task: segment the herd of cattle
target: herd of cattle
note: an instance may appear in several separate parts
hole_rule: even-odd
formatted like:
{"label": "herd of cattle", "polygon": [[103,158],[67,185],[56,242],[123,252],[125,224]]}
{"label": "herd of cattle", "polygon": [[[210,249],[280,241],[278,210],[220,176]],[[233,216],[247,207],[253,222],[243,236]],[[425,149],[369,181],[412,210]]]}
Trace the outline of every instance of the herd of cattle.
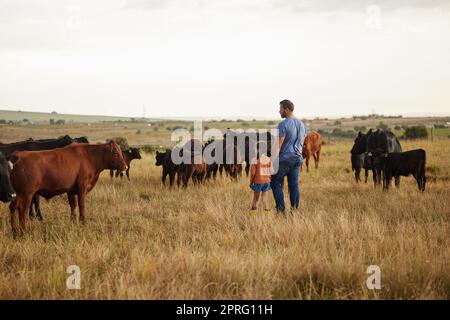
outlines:
{"label": "herd of cattle", "polygon": [[[142,159],[138,148],[122,150],[115,141],[111,140],[104,144],[90,144],[85,137],[73,138],[67,135],[57,139],[32,140],[0,145],[0,202],[10,202],[10,213],[11,225],[14,236],[25,231],[27,216],[43,220],[39,204],[39,197],[49,198],[66,193],[70,207],[72,219],[76,219],[76,209],[78,204],[81,223],[86,223],[85,205],[87,193],[93,189],[102,171],[110,169],[110,176],[122,176],[125,170],[128,179],[132,159]],[[242,175],[244,161],[246,164],[245,171],[248,176],[250,162],[251,150],[256,148],[256,143],[265,142],[267,146],[267,153],[270,157],[273,138],[270,132],[258,133],[254,142],[242,133],[228,130],[220,140],[210,140],[198,148],[195,140],[189,140],[187,147],[178,151],[188,150],[190,161],[176,165],[172,160],[172,150],[156,151],[156,166],[162,166],[162,181],[164,185],[168,175],[171,188],[177,175],[177,186],[187,187],[191,179],[194,185],[217,177],[218,171],[222,177],[224,171],[233,181]],[[387,191],[393,177],[398,188],[401,176],[413,175],[421,191],[425,191],[425,167],[426,155],[424,150],[420,149],[403,152],[399,141],[392,132],[380,130],[370,131],[366,134],[359,133],[351,150],[352,168],[355,172],[355,179],[359,183],[361,169],[365,169],[365,181],[367,182],[369,169],[373,171],[373,178],[375,186],[382,184]],[[322,138],[318,132],[310,131],[305,138],[302,153],[308,171],[310,157],[314,157],[315,167],[319,166]],[[213,157],[215,150],[223,150],[223,159],[208,164],[204,159],[204,152],[209,148]],[[237,143],[240,137],[244,142],[242,149]],[[16,225],[19,217],[19,226]]]}
{"label": "herd of cattle", "polygon": [[373,179],[375,186],[382,184],[384,189],[388,191],[392,178],[395,178],[395,185],[399,188],[400,180],[400,176],[406,176],[413,175],[418,185],[419,190],[423,192],[425,189],[426,179],[425,175],[426,153],[424,149],[418,149],[402,152],[402,148],[398,139],[392,132],[378,129],[375,132],[370,129],[367,134],[358,133],[351,151],[351,158],[352,168],[355,172],[355,179],[359,183],[361,169],[365,169],[365,182],[367,182],[369,169],[373,171]]}

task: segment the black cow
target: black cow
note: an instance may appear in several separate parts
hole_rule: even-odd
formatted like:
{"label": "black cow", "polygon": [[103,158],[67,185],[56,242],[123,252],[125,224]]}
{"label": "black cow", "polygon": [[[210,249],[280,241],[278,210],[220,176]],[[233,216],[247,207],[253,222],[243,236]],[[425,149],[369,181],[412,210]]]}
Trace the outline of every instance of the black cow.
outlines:
{"label": "black cow", "polygon": [[[75,138],[71,138],[68,134],[64,136],[59,138],[53,139],[46,139],[34,140],[31,138],[25,141],[17,142],[8,144],[4,144],[0,145],[0,151],[7,157],[16,151],[38,151],[55,149],[64,147],[73,143],[89,143],[86,137]],[[37,218],[42,221],[43,219],[40,209],[39,196],[35,195],[33,199],[32,203],[30,207],[29,215],[31,219]]]}
{"label": "black cow", "polygon": [[382,168],[384,175],[384,189],[388,190],[393,176],[395,178],[395,184],[398,189],[399,187],[399,177],[413,175],[417,182],[419,190],[423,192],[425,189],[426,179],[425,175],[426,153],[424,149],[418,149],[404,152],[382,153],[378,152],[373,155],[373,165]]}
{"label": "black cow", "polygon": [[[162,173],[162,181],[164,185],[167,177],[167,175],[169,175],[169,179],[170,187],[172,187],[174,183],[176,174],[180,175],[179,170],[181,165],[177,165],[173,163],[171,156],[171,150],[167,149],[166,150],[165,152],[161,152],[157,151],[155,157],[156,161],[155,165],[158,166],[162,166],[163,170]],[[181,181],[179,178],[177,181],[178,186],[180,185]]]}
{"label": "black cow", "polygon": [[10,160],[9,162],[1,152],[0,154],[0,201],[3,202],[9,202],[15,198],[16,196],[15,192],[12,186],[10,179],[10,172],[13,168],[13,164]]}
{"label": "black cow", "polygon": [[[126,175],[128,180],[130,181],[129,173],[131,165],[131,161],[137,159],[142,159],[139,148],[130,148],[127,150],[122,150],[122,153],[124,158],[127,165]],[[121,176],[119,177],[123,178],[123,172],[117,170],[115,175],[116,177]],[[114,172],[114,170],[110,170],[110,177],[113,178]]]}
{"label": "black cow", "polygon": [[362,168],[366,169],[365,170],[365,183],[367,183],[368,175],[368,171],[371,170],[373,171],[373,175],[374,183],[376,178],[375,173],[372,169],[371,160],[367,153],[367,134],[363,134],[360,131],[354,141],[354,144],[350,152],[351,154],[351,159],[352,169],[355,173],[355,178],[356,182],[360,182],[360,173]]}
{"label": "black cow", "polygon": [[[372,157],[376,153],[382,153],[403,152],[399,141],[395,135],[392,132],[378,129],[373,132],[371,128],[367,134],[367,149],[368,155]],[[373,163],[374,177],[374,181],[375,185],[381,184],[382,180],[382,168],[374,164]],[[396,177],[396,184],[399,184],[399,177]]]}

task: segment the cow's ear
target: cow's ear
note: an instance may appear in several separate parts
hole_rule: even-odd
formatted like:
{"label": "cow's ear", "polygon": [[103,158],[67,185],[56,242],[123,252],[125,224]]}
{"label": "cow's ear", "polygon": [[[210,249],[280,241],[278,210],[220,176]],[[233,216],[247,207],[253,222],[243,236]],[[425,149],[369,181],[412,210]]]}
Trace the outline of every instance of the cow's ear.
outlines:
{"label": "cow's ear", "polygon": [[114,147],[115,143],[114,140],[110,140],[109,145],[112,153],[114,151]]}
{"label": "cow's ear", "polygon": [[14,155],[11,155],[7,157],[8,164],[10,169],[12,170],[14,166],[20,159],[18,156]]}
{"label": "cow's ear", "polygon": [[362,134],[360,130],[358,133],[358,137],[361,137]]}

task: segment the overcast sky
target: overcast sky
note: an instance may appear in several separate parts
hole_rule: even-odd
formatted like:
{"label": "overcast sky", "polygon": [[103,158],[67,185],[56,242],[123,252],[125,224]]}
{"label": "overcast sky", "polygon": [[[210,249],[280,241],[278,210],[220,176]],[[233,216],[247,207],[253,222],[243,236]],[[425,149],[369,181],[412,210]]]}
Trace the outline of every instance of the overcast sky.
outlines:
{"label": "overcast sky", "polygon": [[387,0],[383,1],[347,0],[317,0],[313,1],[275,0],[118,0],[91,1],[63,0],[0,0],[0,109],[69,113],[142,116],[145,107],[146,117],[229,117],[274,118],[278,116],[278,102],[285,97],[294,100],[298,117],[337,116],[373,113],[415,115],[450,115],[450,1],[430,0]]}

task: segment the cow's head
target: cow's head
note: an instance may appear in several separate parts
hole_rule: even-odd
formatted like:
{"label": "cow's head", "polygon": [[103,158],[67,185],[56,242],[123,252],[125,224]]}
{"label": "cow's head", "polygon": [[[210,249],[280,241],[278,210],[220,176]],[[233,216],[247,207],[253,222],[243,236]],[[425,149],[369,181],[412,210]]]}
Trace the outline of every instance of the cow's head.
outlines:
{"label": "cow's head", "polygon": [[120,171],[124,171],[127,169],[127,165],[125,161],[124,157],[119,145],[113,140],[111,140],[107,143],[106,148],[106,154],[107,168],[114,169],[116,169]]}
{"label": "cow's head", "polygon": [[367,135],[360,132],[358,132],[358,134],[354,141],[354,144],[351,150],[351,154],[361,154],[367,151]]}
{"label": "cow's head", "polygon": [[373,168],[379,168],[383,166],[384,166],[387,156],[388,158],[388,153],[380,149],[378,149],[370,153],[369,151],[367,154],[368,158]]}
{"label": "cow's head", "polygon": [[87,138],[88,137],[81,136],[83,137],[73,138],[73,142],[78,143],[90,144],[89,143],[89,142]]}
{"label": "cow's head", "polygon": [[15,163],[17,163],[19,160],[18,156],[13,155],[6,159],[1,152],[0,155],[0,201],[4,202],[8,202],[15,198],[16,194],[11,184],[10,177],[10,172],[13,168]]}
{"label": "cow's head", "polygon": [[129,148],[128,152],[130,156],[130,159],[142,159],[139,148]]}
{"label": "cow's head", "polygon": [[164,165],[163,164],[165,156],[166,158],[166,153],[168,152],[164,152],[156,151],[156,155],[155,157],[156,161],[155,165],[158,166]]}

